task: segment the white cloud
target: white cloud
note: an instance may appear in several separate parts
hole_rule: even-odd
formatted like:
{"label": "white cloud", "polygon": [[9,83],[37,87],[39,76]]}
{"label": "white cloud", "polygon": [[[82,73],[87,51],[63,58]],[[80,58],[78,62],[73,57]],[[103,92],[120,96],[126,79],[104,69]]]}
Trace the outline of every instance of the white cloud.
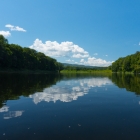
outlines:
{"label": "white cloud", "polygon": [[89,57],[89,56],[88,52],[87,54],[73,54],[73,56],[71,57],[76,58],[84,58]]}
{"label": "white cloud", "polygon": [[72,61],[69,59],[65,61],[70,62]]}
{"label": "white cloud", "polygon": [[87,51],[86,51],[82,48],[77,45],[76,45],[72,42],[67,41],[65,42],[58,43],[57,41],[46,41],[44,44],[41,40],[37,39],[36,39],[33,44],[33,46],[32,44],[29,48],[37,50],[37,51],[45,53],[47,56],[56,57],[69,57],[78,58],[89,57],[89,55]]}
{"label": "white cloud", "polygon": [[14,26],[10,24],[8,24],[4,26],[8,28],[12,31],[19,31],[26,32],[26,30],[18,26]]}
{"label": "white cloud", "polygon": [[9,31],[0,31],[0,34],[4,36],[4,37],[8,37],[12,35],[11,34]]}
{"label": "white cloud", "polygon": [[89,57],[87,60],[87,61],[83,59],[81,59],[80,64],[94,66],[108,66],[112,64],[113,62],[114,61],[110,62],[112,61],[107,61],[102,59],[93,57]]}
{"label": "white cloud", "polygon": [[[77,64],[87,65],[92,66],[108,66],[112,64],[112,62],[111,61],[107,61],[100,58],[91,57],[89,54],[90,53],[86,51],[82,48],[77,45],[76,45],[72,42],[67,41],[65,42],[58,43],[57,41],[46,41],[44,44],[40,39],[36,39],[34,42],[29,48],[34,49],[39,52],[41,52],[48,56],[53,57],[68,57],[68,59],[64,61],[71,62]],[[81,61],[79,62],[76,60],[77,59],[81,59]],[[94,53],[94,55],[98,55],[98,53]],[[104,55],[107,56],[109,55]],[[75,60],[72,60],[73,59]]]}
{"label": "white cloud", "polygon": [[94,55],[98,55],[98,53],[94,53]]}
{"label": "white cloud", "polygon": [[74,60],[69,59],[67,60],[64,61],[70,62],[74,62]]}
{"label": "white cloud", "polygon": [[86,61],[83,59],[81,59],[80,62],[83,63]]}

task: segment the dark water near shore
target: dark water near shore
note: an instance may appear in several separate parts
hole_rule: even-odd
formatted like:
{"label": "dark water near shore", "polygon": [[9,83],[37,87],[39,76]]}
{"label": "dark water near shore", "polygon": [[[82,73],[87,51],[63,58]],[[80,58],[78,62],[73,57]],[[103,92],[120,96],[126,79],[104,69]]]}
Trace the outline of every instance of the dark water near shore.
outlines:
{"label": "dark water near shore", "polygon": [[0,140],[140,140],[140,134],[139,132],[140,128],[140,77],[132,75],[112,75],[108,76],[94,75],[64,75],[66,76],[58,75],[36,74],[1,74],[0,77]]}

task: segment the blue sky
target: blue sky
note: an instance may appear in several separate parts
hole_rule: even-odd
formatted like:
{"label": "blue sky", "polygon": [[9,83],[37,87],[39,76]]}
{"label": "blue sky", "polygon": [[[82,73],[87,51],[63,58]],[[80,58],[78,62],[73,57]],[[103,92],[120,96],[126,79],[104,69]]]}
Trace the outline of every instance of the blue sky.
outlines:
{"label": "blue sky", "polygon": [[87,65],[106,66],[110,65],[114,61],[120,57],[124,57],[127,55],[132,54],[140,50],[140,9],[139,11],[140,4],[140,0],[86,0],[37,0],[33,1],[25,0],[2,0],[0,6],[0,34],[3,34],[9,41],[9,43],[19,44],[23,47],[29,47],[35,49],[44,53],[56,59],[60,62],[67,63],[74,63]]}

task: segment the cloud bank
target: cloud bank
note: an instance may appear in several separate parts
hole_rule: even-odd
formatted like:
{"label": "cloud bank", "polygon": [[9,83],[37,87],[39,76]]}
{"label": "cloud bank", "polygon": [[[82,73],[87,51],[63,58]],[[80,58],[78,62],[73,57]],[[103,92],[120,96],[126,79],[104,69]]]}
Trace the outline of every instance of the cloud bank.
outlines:
{"label": "cloud bank", "polygon": [[80,64],[94,66],[105,66],[103,67],[111,65],[113,61],[108,61],[98,58],[93,57],[89,57],[87,60],[81,59]]}
{"label": "cloud bank", "polygon": [[[77,45],[72,42],[67,41],[59,43],[56,41],[46,41],[44,44],[41,39],[36,39],[34,42],[29,48],[34,49],[39,52],[41,52],[48,56],[53,57],[64,57],[68,59],[64,60],[69,63],[73,63],[85,65],[96,66],[107,66],[111,65],[112,62],[111,61],[107,61],[100,58],[91,57],[89,54],[90,53],[84,50],[84,49]],[[94,55],[98,56],[98,53],[94,53]],[[75,60],[78,59],[80,60]]]}
{"label": "cloud bank", "polygon": [[26,32],[26,30],[18,26],[14,26],[10,24],[8,24],[4,26],[8,28],[12,31],[17,31]]}
{"label": "cloud bank", "polygon": [[0,34],[4,36],[4,37],[8,37],[12,35],[11,34],[9,31],[0,31]]}
{"label": "cloud bank", "polygon": [[58,43],[57,41],[46,41],[44,44],[41,40],[37,39],[36,39],[33,44],[34,45],[32,45],[28,48],[34,49],[40,52],[42,52],[49,56],[54,57],[54,56],[57,57],[66,57],[81,58],[89,57],[89,55],[87,51],[86,51],[82,48],[77,45],[76,45],[72,42],[67,41],[65,42]]}

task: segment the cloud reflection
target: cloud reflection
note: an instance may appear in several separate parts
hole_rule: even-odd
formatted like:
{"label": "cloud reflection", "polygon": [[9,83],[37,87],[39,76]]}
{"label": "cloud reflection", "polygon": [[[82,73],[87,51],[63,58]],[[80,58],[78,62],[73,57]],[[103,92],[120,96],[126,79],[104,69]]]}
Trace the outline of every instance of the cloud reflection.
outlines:
{"label": "cloud reflection", "polygon": [[8,119],[17,117],[22,116],[22,115],[24,111],[9,111],[8,113],[4,114],[4,119]]}
{"label": "cloud reflection", "polygon": [[48,102],[53,101],[54,103],[59,100],[63,102],[70,102],[74,100],[75,100],[79,99],[77,98],[83,96],[89,92],[89,89],[96,87],[100,87],[113,83],[107,78],[87,78],[83,79],[78,79],[74,80],[62,81],[56,85],[53,86],[49,88],[44,89],[43,92],[36,92],[35,94],[28,96],[31,98],[33,98],[33,102],[36,104],[37,104],[42,101],[44,101]]}
{"label": "cloud reflection", "polygon": [[0,112],[8,112],[9,107],[7,106],[2,106],[4,107],[0,108]]}

